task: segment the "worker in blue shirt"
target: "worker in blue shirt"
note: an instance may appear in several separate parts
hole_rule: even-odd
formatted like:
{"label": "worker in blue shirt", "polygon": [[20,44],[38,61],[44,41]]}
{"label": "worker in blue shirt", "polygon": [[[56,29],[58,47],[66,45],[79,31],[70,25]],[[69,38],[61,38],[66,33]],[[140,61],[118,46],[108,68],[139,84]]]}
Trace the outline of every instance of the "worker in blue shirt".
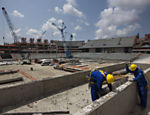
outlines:
{"label": "worker in blue shirt", "polygon": [[96,70],[92,71],[89,75],[89,82],[91,89],[91,95],[92,101],[94,101],[99,98],[100,98],[99,92],[103,90],[102,88],[102,84],[105,80],[108,84],[108,88],[109,86],[110,91],[112,91],[112,85],[111,84],[114,80],[114,79],[113,75],[105,73],[101,70]]}
{"label": "worker in blue shirt", "polygon": [[134,74],[135,78],[132,80],[137,82],[138,90],[141,102],[142,107],[145,108],[146,108],[147,104],[147,97],[148,91],[147,86],[147,82],[144,75],[143,71],[139,68],[138,68],[136,64],[131,64],[129,68],[127,64],[126,65],[126,71]]}

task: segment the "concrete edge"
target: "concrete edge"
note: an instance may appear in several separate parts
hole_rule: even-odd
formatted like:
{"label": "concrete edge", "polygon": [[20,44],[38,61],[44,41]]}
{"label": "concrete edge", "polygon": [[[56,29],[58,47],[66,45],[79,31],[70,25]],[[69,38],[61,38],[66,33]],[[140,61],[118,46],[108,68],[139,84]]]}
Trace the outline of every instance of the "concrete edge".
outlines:
{"label": "concrete edge", "polygon": [[[120,86],[116,88],[115,92],[113,91],[109,93],[97,100],[91,104],[85,107],[81,110],[76,113],[72,114],[75,115],[97,115],[101,113],[97,113],[100,112],[102,113],[100,114],[102,115],[106,115],[106,111],[105,114],[103,114],[102,108],[104,108],[103,106],[107,103],[108,103],[112,100],[114,100],[112,99],[118,96],[116,95],[118,95],[122,92],[126,90],[127,88],[132,87],[133,87],[134,91],[132,92],[135,92],[133,97],[135,98],[132,105],[132,108],[128,107],[131,108],[125,113],[124,109],[122,113],[122,111],[120,112],[114,113],[116,112],[110,114],[113,115],[128,115],[131,110],[132,110],[134,106],[133,105],[137,106],[135,105],[137,105],[136,99],[137,101],[137,94],[138,96],[137,92],[136,83],[134,82],[127,81],[127,82]],[[145,74],[150,76],[150,68],[147,68],[144,72]],[[112,107],[111,105],[112,108],[110,109],[115,111],[116,109],[116,107],[115,106]],[[146,78],[149,80],[150,80],[150,77]],[[109,106],[108,109],[107,111],[109,111]],[[117,114],[117,113],[121,113],[122,114]],[[131,75],[132,77],[134,76],[132,75]],[[149,85],[150,87],[150,84]],[[150,88],[149,89],[150,91]],[[113,108],[114,107],[114,110]]]}

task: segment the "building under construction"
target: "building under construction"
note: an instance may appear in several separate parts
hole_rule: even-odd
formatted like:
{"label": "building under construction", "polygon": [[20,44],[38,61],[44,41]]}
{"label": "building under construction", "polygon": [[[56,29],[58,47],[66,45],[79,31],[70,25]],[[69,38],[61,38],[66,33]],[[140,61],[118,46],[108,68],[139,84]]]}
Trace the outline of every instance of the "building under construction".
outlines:
{"label": "building under construction", "polygon": [[[51,41],[51,43],[45,42],[44,43],[40,42],[31,42],[29,43],[25,41],[25,38],[22,38],[22,42],[17,44],[9,44],[1,46],[0,78],[0,113],[6,115],[11,115],[44,114],[59,114],[66,115],[64,114],[87,115],[96,115],[100,114],[105,115],[109,114],[120,115],[124,114],[125,115],[143,115],[148,114],[149,110],[149,105],[146,110],[141,110],[138,99],[136,87],[136,84],[127,80],[134,77],[130,74],[127,74],[125,70],[125,64],[130,62],[135,63],[144,70],[145,74],[149,75],[150,65],[147,60],[149,60],[149,54],[142,54],[130,52],[133,49],[130,49],[128,53],[122,52],[125,50],[120,50],[120,52],[94,52],[94,50],[88,52],[84,52],[85,46],[91,46],[92,50],[92,43],[86,43],[82,41],[76,41],[72,42],[72,46],[74,46],[71,51],[73,58],[66,58],[66,54],[63,50],[63,41]],[[101,97],[101,98],[94,102],[91,101],[90,90],[88,87],[88,80],[87,76],[92,68],[96,68],[109,72],[113,73],[115,77],[115,81],[113,84],[113,91],[109,92],[105,84],[103,86],[107,93]],[[20,52],[26,57],[30,54],[31,63],[21,63],[23,58]],[[61,63],[63,66],[62,70],[55,68],[55,65]],[[49,62],[46,67],[41,65],[43,59]],[[56,48],[57,43],[57,51],[52,51],[50,46],[56,46],[52,48]],[[112,44],[105,42],[106,46],[108,45],[113,46],[115,42],[111,42]],[[20,49],[16,46],[20,44],[21,48]],[[14,47],[14,49],[7,50],[11,47]],[[122,40],[120,40],[120,45],[122,45]],[[148,106],[150,101],[148,96]],[[7,57],[6,54],[12,55]],[[76,50],[72,51],[74,47]],[[147,79],[149,80],[149,76]]]}
{"label": "building under construction", "polygon": [[[131,37],[124,37],[107,39],[93,40],[89,40],[88,42],[80,41],[64,41],[66,40],[61,41],[51,40],[52,41],[44,40],[44,41],[40,38],[35,41],[34,38],[30,38],[30,41],[26,41],[26,38],[22,38],[20,43],[16,38],[16,36],[13,31],[13,27],[7,13],[3,7],[2,9],[4,14],[9,25],[9,27],[14,37],[14,43],[10,44],[4,43],[4,45],[0,45],[0,114],[5,115],[55,115],[59,114],[63,115],[67,114],[74,115],[143,115],[149,115],[150,109],[150,94],[148,94],[148,99],[147,101],[148,105],[146,109],[141,109],[138,94],[137,87],[136,83],[129,80],[134,78],[133,74],[128,74],[125,69],[126,64],[136,63],[143,70],[145,75],[148,82],[148,87],[150,84],[150,66],[149,59],[150,61],[149,50],[149,43],[150,35],[146,34],[144,39],[140,39],[138,35]],[[105,92],[99,99],[94,102],[91,101],[90,89],[88,86],[88,75],[93,68],[104,71],[108,73],[113,73],[115,80],[112,85],[113,89],[110,93],[105,83],[102,88],[103,88]],[[62,27],[58,28],[62,34],[62,38],[64,39],[63,33],[65,26],[62,22]],[[54,23],[52,24],[57,27]],[[28,64],[28,60],[30,60]]]}

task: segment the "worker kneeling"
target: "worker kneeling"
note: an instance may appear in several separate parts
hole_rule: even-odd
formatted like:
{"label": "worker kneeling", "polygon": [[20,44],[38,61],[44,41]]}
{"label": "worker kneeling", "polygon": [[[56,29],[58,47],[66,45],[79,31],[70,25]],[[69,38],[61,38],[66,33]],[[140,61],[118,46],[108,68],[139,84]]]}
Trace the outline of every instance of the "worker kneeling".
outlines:
{"label": "worker kneeling", "polygon": [[97,70],[96,71],[92,71],[89,76],[89,81],[91,89],[91,95],[92,101],[94,101],[99,98],[100,98],[100,97],[99,93],[104,90],[102,88],[102,84],[105,80],[107,83],[110,91],[112,91],[112,85],[111,84],[114,80],[114,79],[113,75],[105,73],[104,72],[100,70],[101,71]]}
{"label": "worker kneeling", "polygon": [[147,102],[147,96],[148,92],[147,85],[148,85],[143,72],[140,68],[136,67],[138,66],[134,64],[131,64],[129,68],[127,64],[126,67],[126,71],[134,74],[135,78],[132,80],[134,81],[138,82],[137,83],[139,95],[141,102],[142,107],[145,108],[146,108]]}

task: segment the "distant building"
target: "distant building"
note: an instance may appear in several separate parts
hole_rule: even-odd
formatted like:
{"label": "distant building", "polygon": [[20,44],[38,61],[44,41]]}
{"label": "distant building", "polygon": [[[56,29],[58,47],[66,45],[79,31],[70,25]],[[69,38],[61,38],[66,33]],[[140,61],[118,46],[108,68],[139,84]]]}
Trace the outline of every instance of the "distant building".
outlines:
{"label": "distant building", "polygon": [[125,52],[123,53],[128,53],[132,52],[132,49],[135,44],[136,36],[132,36],[134,37],[121,37],[117,38],[105,39],[92,40],[88,40],[88,42],[82,47],[81,48],[83,52],[88,52],[95,53],[93,52],[100,53],[121,53]]}
{"label": "distant building", "polygon": [[[85,44],[85,41],[65,41],[66,46],[66,50],[69,49],[72,51],[70,52],[80,52],[82,51],[78,48],[81,47]],[[59,52],[63,52],[64,50],[64,41],[51,40],[51,43],[55,44],[59,50],[57,51]]]}
{"label": "distant building", "polygon": [[[26,41],[26,38],[21,38],[21,42],[10,44],[5,43],[4,45],[0,45],[0,54],[4,54],[8,53],[6,54],[15,53],[57,53],[55,52],[59,53],[63,53],[64,51],[64,42],[62,41],[51,40],[50,42],[46,39],[42,41],[42,39],[40,39],[40,38],[35,41],[35,39],[34,38],[30,38],[29,42]],[[78,48],[84,45],[86,43],[83,41],[65,41],[66,45],[66,49],[68,50],[68,49],[72,52],[80,52],[82,51]]]}
{"label": "distant building", "polygon": [[150,53],[150,34],[145,34],[144,38],[142,38],[138,39],[139,43],[134,46],[132,51],[136,53]]}

